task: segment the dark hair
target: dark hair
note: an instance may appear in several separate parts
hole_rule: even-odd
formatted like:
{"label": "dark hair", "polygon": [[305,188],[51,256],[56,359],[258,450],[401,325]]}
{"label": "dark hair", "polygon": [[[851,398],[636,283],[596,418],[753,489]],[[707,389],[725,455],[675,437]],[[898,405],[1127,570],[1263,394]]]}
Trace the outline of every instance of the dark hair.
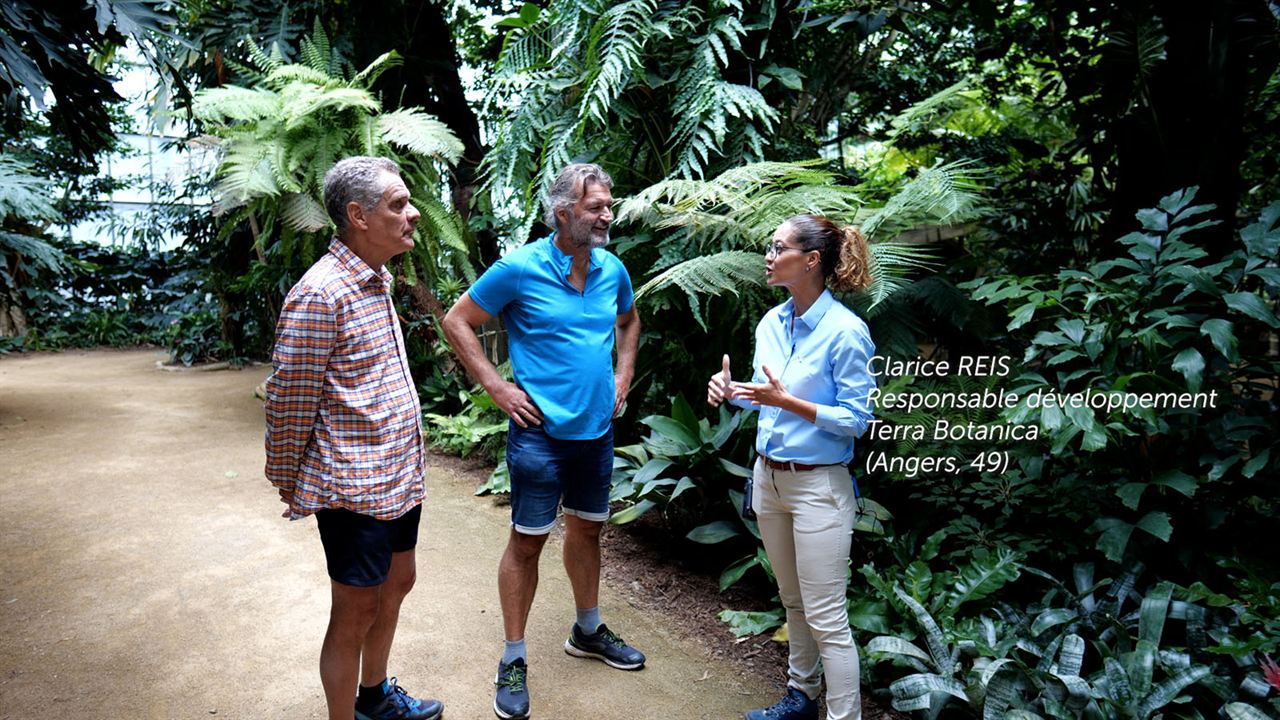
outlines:
{"label": "dark hair", "polygon": [[805,251],[819,251],[824,279],[828,280],[834,289],[844,291],[863,291],[871,284],[870,255],[866,239],[858,228],[851,226],[842,228],[826,217],[802,214],[790,217],[785,221],[794,231],[796,240]]}

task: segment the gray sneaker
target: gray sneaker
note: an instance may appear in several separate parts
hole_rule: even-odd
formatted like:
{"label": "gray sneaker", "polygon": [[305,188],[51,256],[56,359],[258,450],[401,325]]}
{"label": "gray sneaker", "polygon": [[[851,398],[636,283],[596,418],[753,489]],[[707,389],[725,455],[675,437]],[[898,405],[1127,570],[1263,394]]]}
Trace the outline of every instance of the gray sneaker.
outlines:
{"label": "gray sneaker", "polygon": [[642,652],[628,645],[617,635],[608,629],[606,625],[601,624],[594,634],[586,634],[574,623],[571,633],[564,646],[566,653],[576,657],[598,659],[615,668],[625,670],[638,670],[644,667],[646,658]]}
{"label": "gray sneaker", "polygon": [[527,664],[523,658],[518,658],[508,664],[499,662],[495,683],[497,687],[493,708],[496,715],[504,720],[523,720],[529,717],[530,711],[529,695],[527,683]]}

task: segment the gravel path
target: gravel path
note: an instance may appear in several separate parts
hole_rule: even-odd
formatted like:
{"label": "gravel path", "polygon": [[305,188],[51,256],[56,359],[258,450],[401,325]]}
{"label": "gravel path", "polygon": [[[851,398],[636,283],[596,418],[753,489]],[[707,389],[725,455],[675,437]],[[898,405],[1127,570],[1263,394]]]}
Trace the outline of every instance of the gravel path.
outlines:
{"label": "gravel path", "polygon": [[[219,372],[161,372],[155,351],[96,351],[0,357],[0,718],[324,718],[324,703],[316,666],[328,609],[328,583],[314,521],[288,522],[279,517],[281,506],[263,476],[262,409],[251,391],[269,372],[264,367]],[[404,605],[391,669],[411,692],[444,699],[448,718],[492,719],[492,679],[502,642],[495,570],[508,527],[508,512],[472,495],[473,481],[442,467],[431,468],[418,555],[419,583]],[[570,590],[559,560],[558,533],[544,554],[541,583],[528,634],[534,718],[669,719],[734,718],[772,698],[765,681],[749,687],[728,667],[707,659],[697,645],[659,617],[640,612],[607,587],[601,603],[606,621],[649,655],[650,668],[629,674],[566,656],[561,646],[573,616]]]}

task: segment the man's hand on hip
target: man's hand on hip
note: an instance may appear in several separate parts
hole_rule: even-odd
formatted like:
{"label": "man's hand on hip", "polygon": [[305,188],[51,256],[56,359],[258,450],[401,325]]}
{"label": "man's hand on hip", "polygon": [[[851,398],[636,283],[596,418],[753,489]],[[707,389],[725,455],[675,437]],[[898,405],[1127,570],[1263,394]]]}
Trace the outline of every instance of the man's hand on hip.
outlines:
{"label": "man's hand on hip", "polygon": [[618,417],[621,413],[629,392],[630,384],[630,380],[620,375],[615,375],[615,405],[613,411],[613,417]]}
{"label": "man's hand on hip", "polygon": [[530,425],[542,425],[542,415],[536,405],[528,395],[515,384],[507,381],[503,381],[490,392],[490,396],[497,406],[522,428],[526,428]]}

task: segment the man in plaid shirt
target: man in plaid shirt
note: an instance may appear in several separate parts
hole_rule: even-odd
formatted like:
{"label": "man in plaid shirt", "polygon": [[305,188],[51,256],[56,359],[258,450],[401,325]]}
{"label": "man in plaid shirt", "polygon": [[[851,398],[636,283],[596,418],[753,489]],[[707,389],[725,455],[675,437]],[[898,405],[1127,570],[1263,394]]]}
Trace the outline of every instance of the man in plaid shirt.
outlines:
{"label": "man in plaid shirt", "polygon": [[286,297],[277,328],[272,375],[267,384],[266,475],[288,508],[283,515],[293,520],[315,514],[331,581],[332,610],[319,662],[330,720],[352,720],[374,720],[397,718],[429,720],[442,716],[440,701],[414,699],[387,676],[387,666],[401,603],[415,583],[415,551],[424,490],[424,449],[418,400],[390,293],[391,275],[383,267],[388,260],[412,248],[419,215],[395,163],[384,158],[354,157],[339,161],[324,177],[325,206],[338,231],[325,256],[313,265]]}

